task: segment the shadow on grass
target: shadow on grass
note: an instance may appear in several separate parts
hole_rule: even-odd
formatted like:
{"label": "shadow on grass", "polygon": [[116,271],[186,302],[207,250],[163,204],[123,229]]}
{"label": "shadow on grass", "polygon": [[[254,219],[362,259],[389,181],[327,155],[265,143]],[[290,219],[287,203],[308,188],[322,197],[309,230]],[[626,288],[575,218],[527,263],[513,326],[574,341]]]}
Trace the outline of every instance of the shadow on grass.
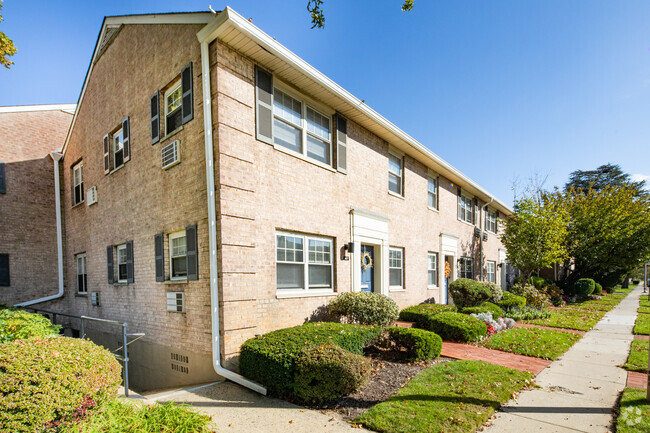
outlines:
{"label": "shadow on grass", "polygon": [[502,404],[496,400],[489,400],[471,397],[457,396],[424,395],[400,395],[398,396],[393,396],[386,400],[386,402],[415,401],[449,402],[457,404],[467,404],[483,406],[490,406],[496,410]]}

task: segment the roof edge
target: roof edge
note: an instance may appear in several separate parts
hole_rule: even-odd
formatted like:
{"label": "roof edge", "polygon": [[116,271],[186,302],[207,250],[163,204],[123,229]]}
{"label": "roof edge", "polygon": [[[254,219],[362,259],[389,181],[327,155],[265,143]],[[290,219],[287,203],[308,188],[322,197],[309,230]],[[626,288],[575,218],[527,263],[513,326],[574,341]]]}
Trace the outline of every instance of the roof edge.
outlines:
{"label": "roof edge", "polygon": [[61,111],[65,112],[69,114],[74,114],[76,106],[76,104],[42,104],[40,105],[32,105],[10,106],[0,106],[0,113],[30,112],[43,111]]}

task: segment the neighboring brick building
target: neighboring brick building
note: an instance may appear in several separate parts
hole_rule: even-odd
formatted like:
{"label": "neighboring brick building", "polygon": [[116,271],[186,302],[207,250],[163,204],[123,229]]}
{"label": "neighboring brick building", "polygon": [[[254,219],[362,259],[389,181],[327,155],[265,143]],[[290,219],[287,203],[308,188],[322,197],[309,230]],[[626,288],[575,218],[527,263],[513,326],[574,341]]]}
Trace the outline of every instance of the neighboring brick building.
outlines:
{"label": "neighboring brick building", "polygon": [[8,107],[0,107],[0,302],[13,304],[37,298],[55,294],[58,288],[57,269],[57,247],[54,184],[54,165],[50,153],[62,148],[74,111],[74,104]]}
{"label": "neighboring brick building", "polygon": [[[48,309],[128,322],[130,331],[147,334],[131,346],[131,384],[141,390],[210,380],[215,376],[210,359],[216,343],[227,366],[235,368],[240,345],[249,337],[307,321],[338,292],[369,290],[392,297],[401,307],[426,301],[446,302],[444,268],[450,266],[450,281],[460,276],[503,282],[505,252],[497,235],[499,218],[512,212],[504,204],[230,9],[218,14],[204,13],[106,17],[65,146],[62,160],[66,290],[63,298],[46,304]],[[110,346],[117,341],[107,328],[87,328],[90,336]]]}

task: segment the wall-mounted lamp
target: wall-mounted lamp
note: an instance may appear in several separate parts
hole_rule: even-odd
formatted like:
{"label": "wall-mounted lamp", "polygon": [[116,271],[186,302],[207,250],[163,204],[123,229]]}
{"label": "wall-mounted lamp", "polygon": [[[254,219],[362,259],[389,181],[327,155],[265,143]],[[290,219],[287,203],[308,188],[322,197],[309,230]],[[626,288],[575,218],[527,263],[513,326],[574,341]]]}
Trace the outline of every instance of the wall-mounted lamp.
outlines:
{"label": "wall-mounted lamp", "polygon": [[346,254],[349,253],[354,253],[354,243],[351,242],[346,244],[343,247],[344,251],[344,255],[342,259],[343,260],[350,260],[350,257]]}

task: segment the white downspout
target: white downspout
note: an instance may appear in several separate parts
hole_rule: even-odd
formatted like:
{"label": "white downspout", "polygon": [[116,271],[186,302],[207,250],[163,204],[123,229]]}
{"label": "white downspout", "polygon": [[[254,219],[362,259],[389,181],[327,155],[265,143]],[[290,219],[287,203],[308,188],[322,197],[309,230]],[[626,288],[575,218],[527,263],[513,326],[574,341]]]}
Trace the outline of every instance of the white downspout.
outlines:
{"label": "white downspout", "polygon": [[218,281],[217,244],[214,165],[212,127],[209,52],[208,41],[201,41],[201,56],[203,99],[204,128],[206,171],[206,180],[208,207],[208,217],[209,247],[211,307],[212,335],[212,351],[213,367],[216,373],[223,377],[264,395],[268,394],[266,388],[236,373],[222,367],[220,356],[220,327]]}
{"label": "white downspout", "polygon": [[[483,233],[485,229],[485,216],[484,214],[482,220],[483,227],[481,228],[480,245],[480,281],[483,281],[483,264],[484,260],[483,253]],[[490,202],[486,203],[482,208],[484,212],[487,212],[487,209],[492,202],[494,201],[494,197],[490,197]],[[495,271],[496,273],[496,268]]]}
{"label": "white downspout", "polygon": [[57,294],[17,304],[14,306],[21,307],[28,306],[39,303],[49,301],[54,299],[61,298],[64,294],[63,263],[62,230],[60,199],[59,162],[63,155],[57,152],[52,152],[50,155],[54,163],[54,174],[55,196],[56,218],[57,242],[58,275],[58,290]]}

